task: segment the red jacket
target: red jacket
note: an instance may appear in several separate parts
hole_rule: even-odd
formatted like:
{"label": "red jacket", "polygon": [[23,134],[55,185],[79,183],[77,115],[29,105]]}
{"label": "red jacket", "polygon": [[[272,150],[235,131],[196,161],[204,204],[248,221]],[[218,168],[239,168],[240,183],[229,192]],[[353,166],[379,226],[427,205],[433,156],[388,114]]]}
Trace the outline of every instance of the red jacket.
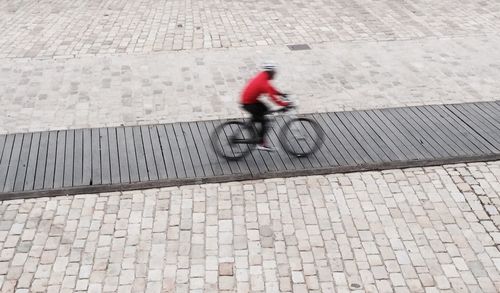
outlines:
{"label": "red jacket", "polygon": [[265,72],[261,72],[248,82],[243,91],[241,98],[241,102],[243,105],[256,103],[259,96],[263,94],[268,94],[273,101],[277,104],[281,106],[287,106],[288,104],[287,102],[283,101],[277,97],[278,92],[275,88],[270,85],[268,78],[268,74]]}

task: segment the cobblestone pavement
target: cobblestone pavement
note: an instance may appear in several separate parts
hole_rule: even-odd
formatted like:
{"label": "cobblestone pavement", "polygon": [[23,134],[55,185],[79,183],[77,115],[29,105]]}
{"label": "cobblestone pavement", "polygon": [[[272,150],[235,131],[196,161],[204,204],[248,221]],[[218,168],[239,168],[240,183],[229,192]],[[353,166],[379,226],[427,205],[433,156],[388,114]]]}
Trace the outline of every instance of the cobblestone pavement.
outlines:
{"label": "cobblestone pavement", "polygon": [[500,162],[384,171],[206,185],[106,194],[7,201],[0,203],[0,284],[2,292],[138,292],[221,292],[228,291],[249,292],[346,292],[350,290],[362,292],[498,292],[500,288]]}
{"label": "cobblestone pavement", "polygon": [[315,43],[328,41],[401,40],[430,37],[477,35],[497,32],[500,21],[499,15],[500,3],[495,0],[478,1],[474,0],[463,0],[458,4],[452,0],[397,1],[341,0],[325,1],[321,0],[303,1],[264,0],[248,1],[195,0],[191,1],[177,0],[157,2],[153,0],[131,1],[108,0],[103,1],[89,0],[72,1],[68,0],[51,1],[47,0],[13,0],[0,2],[0,57],[37,57],[72,56],[88,54],[145,53],[152,51],[249,46],[265,46],[278,44]]}
{"label": "cobblestone pavement", "polygon": [[455,39],[419,40],[395,42],[331,43],[312,45],[312,51],[291,51],[285,46],[264,47],[259,49],[249,48],[173,52],[143,55],[98,56],[56,60],[4,59],[0,65],[0,102],[2,106],[0,117],[0,133],[86,127],[128,125],[234,117],[242,116],[237,104],[238,96],[246,80],[254,74],[259,63],[267,59],[274,60],[283,66],[275,83],[278,87],[297,95],[301,112],[330,111],[442,103],[493,100],[500,96],[500,37],[468,37]]}

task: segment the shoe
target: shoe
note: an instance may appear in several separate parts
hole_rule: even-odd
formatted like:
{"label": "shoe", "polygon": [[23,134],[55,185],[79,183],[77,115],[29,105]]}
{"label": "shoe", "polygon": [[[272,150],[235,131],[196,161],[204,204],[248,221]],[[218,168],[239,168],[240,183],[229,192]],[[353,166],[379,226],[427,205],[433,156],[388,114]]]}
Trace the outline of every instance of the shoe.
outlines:
{"label": "shoe", "polygon": [[267,151],[271,152],[275,151],[275,149],[264,144],[261,144],[257,145],[257,150]]}

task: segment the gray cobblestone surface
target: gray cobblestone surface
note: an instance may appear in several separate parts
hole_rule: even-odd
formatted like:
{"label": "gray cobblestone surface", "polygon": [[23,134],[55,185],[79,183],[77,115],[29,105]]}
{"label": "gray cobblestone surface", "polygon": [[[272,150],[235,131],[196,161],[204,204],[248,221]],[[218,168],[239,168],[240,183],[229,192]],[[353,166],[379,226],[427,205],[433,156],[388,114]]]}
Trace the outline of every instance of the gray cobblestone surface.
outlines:
{"label": "gray cobblestone surface", "polygon": [[264,47],[257,50],[248,48],[174,52],[143,55],[104,56],[57,60],[3,59],[0,65],[0,101],[2,108],[0,115],[0,133],[11,132],[86,127],[127,125],[235,117],[242,117],[237,102],[242,87],[263,60],[271,59],[282,65],[275,84],[280,88],[298,96],[300,112],[331,111],[428,104],[492,100],[498,99],[500,92],[500,37],[469,37],[455,39],[419,40],[395,42],[329,43],[314,45],[307,51],[290,51],[285,46]]}
{"label": "gray cobblestone surface", "polygon": [[278,292],[498,292],[500,288],[500,162],[398,170],[206,185],[117,193],[8,201],[0,202],[0,286],[2,292],[149,292]]}
{"label": "gray cobblestone surface", "polygon": [[72,56],[89,54],[144,53],[155,51],[250,46],[265,46],[278,44],[317,43],[328,41],[402,40],[431,37],[483,35],[489,33],[496,33],[500,22],[498,16],[500,5],[496,0],[479,1],[471,0],[454,1],[450,0],[432,1],[374,1],[368,0],[300,1],[268,0],[244,1],[196,0],[192,1],[173,0],[160,2],[152,0],[136,1],[126,1],[108,0],[104,1],[86,0],[77,1],[63,0],[57,1],[14,0],[0,2],[0,57],[37,57]]}

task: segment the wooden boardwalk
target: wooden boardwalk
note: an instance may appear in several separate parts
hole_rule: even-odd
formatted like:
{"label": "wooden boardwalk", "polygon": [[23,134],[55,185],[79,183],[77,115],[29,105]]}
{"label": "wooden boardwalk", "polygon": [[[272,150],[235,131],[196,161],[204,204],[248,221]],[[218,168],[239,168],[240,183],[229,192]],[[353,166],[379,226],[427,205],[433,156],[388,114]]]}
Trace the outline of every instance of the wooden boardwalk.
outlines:
{"label": "wooden boardwalk", "polygon": [[[0,135],[0,199],[46,196],[125,190],[165,186],[301,175],[434,165],[449,163],[494,160],[500,159],[500,101],[490,102],[396,108],[361,111],[326,113],[307,115],[320,123],[326,133],[324,145],[317,153],[307,158],[291,157],[281,150],[271,153],[254,151],[242,161],[230,162],[216,156],[210,145],[209,134],[221,121],[206,121],[127,127],[97,128]],[[277,128],[270,132],[271,143],[277,147]]]}

